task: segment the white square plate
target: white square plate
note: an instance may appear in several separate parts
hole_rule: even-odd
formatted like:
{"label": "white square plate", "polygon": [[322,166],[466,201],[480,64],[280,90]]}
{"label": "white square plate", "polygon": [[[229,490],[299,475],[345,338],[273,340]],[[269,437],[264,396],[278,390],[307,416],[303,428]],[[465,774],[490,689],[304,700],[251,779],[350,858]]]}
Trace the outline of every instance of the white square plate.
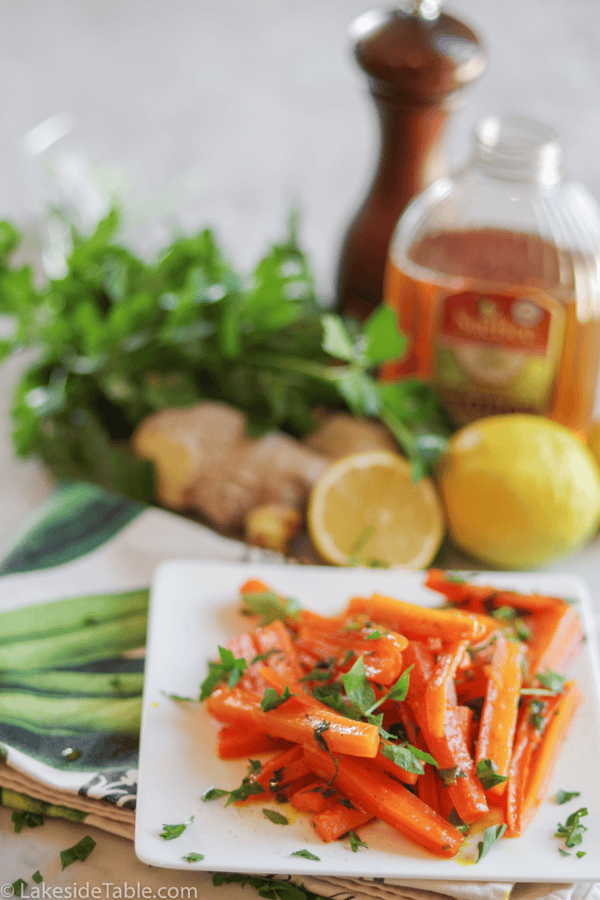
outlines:
{"label": "white square plate", "polygon": [[[325,844],[314,834],[305,815],[297,813],[287,805],[276,807],[290,819],[287,826],[275,824],[264,816],[262,803],[224,807],[224,800],[202,802],[202,793],[214,786],[230,790],[239,786],[248,769],[247,761],[220,761],[216,754],[216,726],[202,704],[173,702],[164,693],[197,697],[209,660],[217,658],[217,647],[234,634],[244,631],[248,621],[239,615],[239,587],[249,577],[263,578],[279,592],[296,597],[304,607],[326,614],[340,612],[353,594],[378,591],[426,606],[440,606],[441,596],[423,587],[424,574],[396,570],[350,569],[267,564],[172,561],[159,567],[152,590],[143,709],[135,846],[138,857],[147,863],[162,867],[281,875],[286,874],[484,881],[600,881],[600,777],[600,708],[597,645],[588,590],[581,580],[568,575],[540,574],[478,573],[473,581],[576,599],[587,638],[569,676],[576,679],[585,697],[556,766],[549,793],[532,824],[521,838],[500,840],[477,865],[439,859],[412,844],[383,823],[371,823],[358,831],[368,846],[352,853],[348,840]],[[553,836],[558,824],[579,807],[589,808],[581,850],[587,851],[584,858],[564,857],[558,852],[563,843]],[[178,839],[166,840],[159,836],[164,824],[181,824],[193,816],[195,820]],[[579,798],[561,806],[553,798],[560,789],[582,792]],[[204,854],[203,861],[191,864],[182,859],[190,851]],[[304,848],[319,857],[319,862],[291,855]],[[471,858],[481,835],[471,838]]]}

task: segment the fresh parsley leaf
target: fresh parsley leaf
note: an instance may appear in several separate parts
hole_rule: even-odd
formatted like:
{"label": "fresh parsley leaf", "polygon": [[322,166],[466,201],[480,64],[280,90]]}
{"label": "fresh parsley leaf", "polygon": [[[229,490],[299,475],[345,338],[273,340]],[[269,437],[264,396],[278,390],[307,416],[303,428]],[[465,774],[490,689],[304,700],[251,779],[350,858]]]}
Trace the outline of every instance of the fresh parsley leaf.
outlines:
{"label": "fresh parsley leaf", "polygon": [[277,811],[266,808],[263,808],[262,812],[269,820],[275,824],[286,825],[290,824],[287,818]]}
{"label": "fresh parsley leaf", "polygon": [[544,673],[536,673],[537,680],[546,688],[556,693],[562,692],[566,679],[565,677],[547,668]]}
{"label": "fresh parsley leaf", "polygon": [[479,862],[489,851],[492,847],[502,836],[506,830],[507,825],[500,825],[490,826],[484,830],[484,837],[483,841],[478,843],[478,854],[476,862]]}
{"label": "fresh parsley leaf", "polygon": [[363,841],[359,837],[353,830],[348,832],[348,836],[352,852],[356,853],[359,847],[362,847],[368,849],[368,845]]}
{"label": "fresh parsley leaf", "polygon": [[220,657],[220,662],[209,661],[208,665],[209,673],[207,677],[201,685],[200,694],[200,701],[206,700],[212,693],[221,681],[226,681],[229,688],[234,687],[238,683],[247,667],[246,661],[242,658],[236,659],[232,651],[219,646],[218,649]]}
{"label": "fresh parsley leaf", "polygon": [[498,769],[496,763],[492,760],[487,758],[479,761],[476,767],[476,775],[483,787],[487,791],[496,785],[507,781],[507,777],[498,773]]}
{"label": "fresh parsley leaf", "polygon": [[463,821],[459,815],[454,807],[453,807],[448,817],[448,822],[452,825],[463,834],[469,834],[469,825]]}
{"label": "fresh parsley leaf", "polygon": [[184,823],[168,825],[170,824],[163,824],[163,830],[159,836],[166,840],[170,840],[178,838],[194,821],[194,816],[190,816],[190,818]]}
{"label": "fresh parsley leaf", "polygon": [[15,833],[20,833],[25,825],[30,828],[36,827],[44,824],[44,819],[42,815],[27,811],[20,811],[14,810],[11,815],[11,819],[13,823]]}
{"label": "fresh parsley leaf", "polygon": [[88,835],[83,838],[76,844],[70,848],[60,851],[61,864],[62,870],[76,861],[85,861],[96,846],[96,842]]}
{"label": "fresh parsley leaf", "polygon": [[561,789],[556,792],[556,802],[560,805],[564,804],[572,799],[580,796],[580,792],[568,792]]}
{"label": "fresh parsley leaf", "polygon": [[198,699],[192,697],[182,696],[175,693],[168,693],[164,691],[161,691],[162,694],[168,698],[176,702],[193,702]]}
{"label": "fresh parsley leaf", "polygon": [[256,794],[265,793],[265,791],[261,784],[257,782],[243,782],[240,787],[229,792],[229,796],[225,806],[231,805],[236,802],[243,801]]}
{"label": "fresh parsley leaf", "polygon": [[559,824],[554,836],[563,839],[567,848],[571,848],[582,843],[583,833],[587,830],[586,826],[581,824],[581,818],[588,815],[588,810],[585,808],[581,808],[569,816],[566,821],[565,825]]}
{"label": "fresh parsley leaf", "polygon": [[11,884],[13,896],[21,897],[29,885],[21,877]]}
{"label": "fresh parsley leaf", "polygon": [[581,858],[585,856],[586,855],[586,851],[581,851],[581,850],[576,852],[576,856],[577,858]]}
{"label": "fresh parsley leaf", "polygon": [[201,798],[203,802],[207,802],[227,796],[229,792],[225,790],[216,788],[210,788],[202,794]]}
{"label": "fresh parsley leaf", "polygon": [[293,856],[297,856],[316,861],[320,861],[320,858],[309,851],[305,849],[295,851],[290,854]]}
{"label": "fresh parsley leaf", "polygon": [[388,742],[382,742],[381,747],[381,751],[384,756],[406,771],[418,774],[423,774],[424,770],[422,760],[437,766],[435,760],[427,753],[416,748],[409,744],[392,744]]}
{"label": "fresh parsley leaf", "polygon": [[322,734],[329,729],[330,726],[328,721],[323,720],[314,728],[313,732],[315,740],[321,749],[326,750],[324,751],[329,752],[329,748]]}
{"label": "fresh parsley leaf", "polygon": [[184,861],[191,863],[200,861],[204,859],[204,854],[199,853],[195,852],[191,852],[186,855],[182,857]]}
{"label": "fresh parsley leaf", "polygon": [[260,627],[266,626],[276,620],[285,621],[289,619],[297,620],[300,610],[300,603],[293,597],[283,597],[272,591],[248,593],[244,597],[244,608],[251,613],[260,617],[259,622]]}
{"label": "fresh parsley leaf", "polygon": [[312,689],[312,693],[313,697],[348,718],[356,720],[362,718],[362,712],[347,701],[343,696],[343,686],[339,682],[335,681],[328,684],[320,685],[315,685]]}
{"label": "fresh parsley leaf", "polygon": [[448,787],[456,783],[456,779],[465,777],[464,771],[458,766],[453,766],[455,767],[443,768],[437,770],[444,787]]}
{"label": "fresh parsley leaf", "polygon": [[281,694],[281,695],[274,689],[269,687],[265,689],[260,705],[261,710],[266,712],[275,709],[291,697],[295,696],[290,693],[288,686],[285,686]]}
{"label": "fresh parsley leaf", "polygon": [[347,696],[350,703],[364,714],[368,711],[373,711],[376,705],[376,699],[374,690],[366,676],[366,671],[363,656],[360,655],[349,671],[342,676],[342,682]]}
{"label": "fresh parsley leaf", "polygon": [[36,871],[32,876],[32,880],[37,884],[41,883],[43,881],[43,877],[39,871],[40,870],[36,870]]}

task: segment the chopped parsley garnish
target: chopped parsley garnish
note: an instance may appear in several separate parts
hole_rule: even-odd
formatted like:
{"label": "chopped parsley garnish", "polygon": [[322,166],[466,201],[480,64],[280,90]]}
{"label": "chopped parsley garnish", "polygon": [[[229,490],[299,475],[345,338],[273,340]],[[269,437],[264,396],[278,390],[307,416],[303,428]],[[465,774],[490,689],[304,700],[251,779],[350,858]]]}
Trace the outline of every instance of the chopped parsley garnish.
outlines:
{"label": "chopped parsley garnish", "polygon": [[407,743],[395,744],[387,742],[382,742],[381,747],[381,751],[384,756],[406,771],[418,774],[423,774],[424,770],[423,761],[431,764],[437,767],[437,763],[431,755]]}
{"label": "chopped parsley garnish", "polygon": [[447,768],[437,770],[444,787],[448,787],[456,783],[456,779],[465,777],[464,771],[458,766]]}
{"label": "chopped parsley garnish", "polygon": [[266,712],[275,709],[291,697],[293,696],[290,692],[288,687],[286,685],[281,695],[273,688],[267,687],[263,695],[260,705],[261,710]]}
{"label": "chopped parsley garnish", "polygon": [[265,790],[261,784],[252,778],[262,772],[262,765],[259,760],[254,760],[250,759],[248,771],[241,784],[238,788],[230,792],[225,806],[229,805],[236,802],[245,800],[256,794],[265,793]]}
{"label": "chopped parsley garnish", "polygon": [[322,734],[329,729],[330,726],[328,721],[323,720],[315,727],[313,733],[316,741],[320,748],[329,753],[329,748]]}
{"label": "chopped parsley garnish", "polygon": [[275,824],[286,825],[290,824],[287,818],[277,811],[266,808],[264,807],[262,811],[265,817]]}
{"label": "chopped parsley garnish", "polygon": [[247,667],[247,661],[241,658],[237,660],[231,650],[218,646],[220,658],[220,662],[209,661],[208,666],[209,673],[201,686],[199,699],[202,701],[207,699],[221,681],[226,681],[229,688],[233,687],[238,683]]}
{"label": "chopped parsley garnish", "polygon": [[496,763],[492,760],[488,758],[478,761],[476,768],[476,775],[483,787],[486,791],[497,785],[507,781],[507,777],[498,773],[498,769]]}
{"label": "chopped parsley garnish", "polygon": [[96,842],[88,835],[83,838],[76,844],[70,848],[60,851],[60,854],[62,870],[76,861],[85,861],[96,846]]}
{"label": "chopped parsley garnish", "polygon": [[32,880],[37,884],[41,883],[43,881],[43,877],[39,871],[40,870],[36,870],[36,871],[32,876]]}
{"label": "chopped parsley garnish", "polygon": [[536,673],[536,677],[542,686],[555,693],[561,693],[564,688],[566,678],[558,673],[546,668],[545,673]]}
{"label": "chopped parsley garnish", "polygon": [[175,693],[170,693],[163,691],[160,692],[168,698],[176,702],[193,702],[199,698],[190,697],[179,695]]}
{"label": "chopped parsley garnish", "polygon": [[195,852],[190,852],[190,853],[182,857],[184,861],[191,863],[200,861],[204,859],[204,854],[199,853]]}
{"label": "chopped parsley garnish", "polygon": [[243,600],[245,610],[260,617],[259,626],[263,627],[277,620],[284,621],[297,619],[300,611],[300,603],[293,597],[282,597],[273,591],[265,591],[246,594]]}
{"label": "chopped parsley garnish", "polygon": [[580,796],[580,792],[568,792],[561,789],[556,793],[556,802],[561,805],[575,798]]}
{"label": "chopped parsley garnish", "polygon": [[21,897],[29,885],[21,877],[11,884],[13,896]]}
{"label": "chopped parsley garnish", "polygon": [[163,830],[159,836],[166,840],[170,840],[178,838],[192,823],[194,820],[194,816],[190,816],[187,822],[183,823],[168,825],[170,824],[163,824]]}
{"label": "chopped parsley garnish", "polygon": [[229,794],[229,792],[225,790],[213,787],[209,789],[202,794],[201,798],[204,802],[208,802],[214,800],[219,799]]}
{"label": "chopped parsley garnish", "polygon": [[478,854],[476,862],[479,862],[489,851],[492,847],[502,836],[506,830],[506,824],[491,826],[484,830],[484,837],[483,841],[478,843]]}
{"label": "chopped parsley garnish", "polygon": [[572,848],[582,843],[583,834],[587,829],[580,821],[581,818],[588,815],[588,810],[585,808],[580,808],[569,816],[566,821],[565,825],[559,824],[554,836],[563,839],[567,848]]}
{"label": "chopped parsley garnish", "polygon": [[11,815],[11,819],[14,825],[14,833],[20,833],[25,825],[30,828],[41,826],[44,822],[44,818],[39,814],[27,811],[20,811],[14,810]]}
{"label": "chopped parsley garnish", "polygon": [[353,830],[348,832],[348,837],[350,841],[350,845],[352,852],[356,853],[359,847],[364,847],[362,848],[368,849],[368,845],[363,841],[359,837]]}
{"label": "chopped parsley garnish", "polygon": [[306,849],[296,851],[292,852],[291,856],[297,856],[316,861],[320,861],[320,858]]}

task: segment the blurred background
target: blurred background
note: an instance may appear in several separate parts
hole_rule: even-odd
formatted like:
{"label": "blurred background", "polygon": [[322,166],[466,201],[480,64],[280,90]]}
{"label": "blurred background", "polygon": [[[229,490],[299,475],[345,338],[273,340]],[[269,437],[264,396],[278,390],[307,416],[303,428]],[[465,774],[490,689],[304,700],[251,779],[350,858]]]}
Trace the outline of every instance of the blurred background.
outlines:
{"label": "blurred background", "polygon": [[[144,253],[151,253],[178,232],[213,226],[238,267],[249,268],[271,241],[282,236],[292,203],[301,211],[301,238],[312,259],[321,296],[330,299],[339,238],[369,180],[377,153],[376,119],[363,79],[348,52],[347,28],[355,16],[371,8],[370,0],[18,0],[2,0],[0,43],[1,138],[0,145],[0,216],[31,227],[40,190],[39,164],[24,136],[50,116],[63,135],[61,146],[92,162],[102,183],[116,189],[126,208],[127,239]],[[486,73],[465,95],[466,105],[449,121],[449,160],[454,166],[469,156],[472,126],[486,113],[509,110],[532,115],[559,127],[565,135],[568,166],[600,202],[600,55],[598,51],[600,0],[455,0],[443,7],[472,26],[485,41],[489,57]],[[0,490],[5,512],[0,528],[0,542],[49,489],[46,480],[33,464],[12,461],[6,412],[18,364],[13,361],[0,369]]]}

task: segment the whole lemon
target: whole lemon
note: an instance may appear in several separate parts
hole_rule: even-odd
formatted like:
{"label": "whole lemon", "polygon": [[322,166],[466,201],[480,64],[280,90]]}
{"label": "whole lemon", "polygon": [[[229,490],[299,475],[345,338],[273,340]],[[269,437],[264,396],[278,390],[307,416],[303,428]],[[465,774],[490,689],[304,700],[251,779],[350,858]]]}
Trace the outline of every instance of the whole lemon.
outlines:
{"label": "whole lemon", "polygon": [[453,435],[438,467],[437,477],[450,535],[458,547],[486,563],[499,568],[528,569],[542,566],[580,546],[594,534],[600,522],[600,470],[590,450],[565,427],[539,416],[520,414],[509,414],[480,419],[461,429]]}

